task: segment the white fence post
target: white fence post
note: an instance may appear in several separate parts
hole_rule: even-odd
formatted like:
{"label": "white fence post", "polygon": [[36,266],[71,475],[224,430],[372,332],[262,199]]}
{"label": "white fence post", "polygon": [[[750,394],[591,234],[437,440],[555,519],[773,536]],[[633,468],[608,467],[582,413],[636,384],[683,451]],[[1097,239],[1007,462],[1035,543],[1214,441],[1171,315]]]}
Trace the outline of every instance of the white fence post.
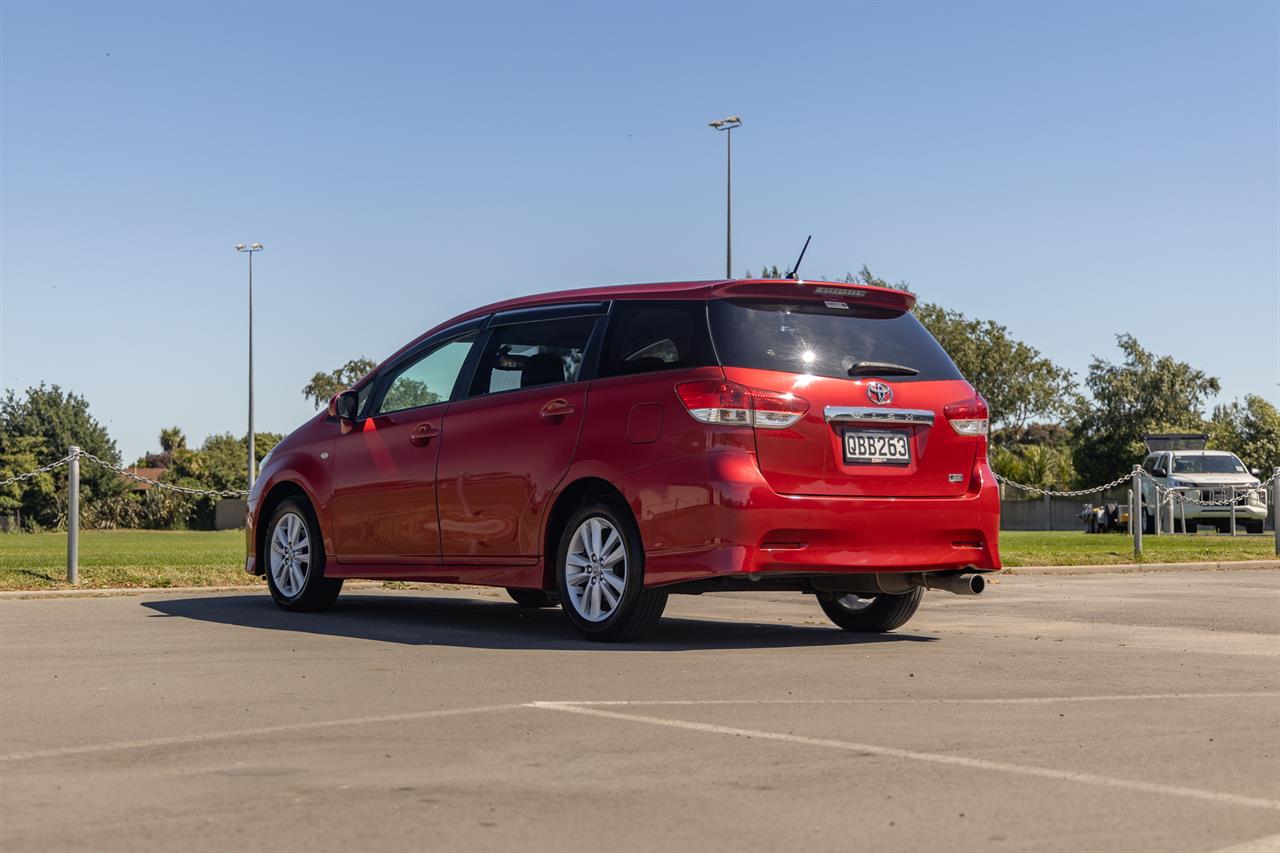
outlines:
{"label": "white fence post", "polygon": [[1230,488],[1230,497],[1231,501],[1230,510],[1230,527],[1229,531],[1231,536],[1237,536],[1236,488],[1233,484]]}
{"label": "white fence post", "polygon": [[1273,468],[1273,491],[1272,510],[1275,541],[1275,552],[1280,557],[1280,466]]}
{"label": "white fence post", "polygon": [[78,558],[79,510],[79,477],[80,469],[79,460],[80,448],[72,445],[69,449],[68,507],[67,582],[74,585],[79,583]]}
{"label": "white fence post", "polygon": [[1141,466],[1135,465],[1133,469],[1131,490],[1132,498],[1132,507],[1130,516],[1133,539],[1134,558],[1140,558],[1142,553],[1143,516],[1141,480]]}

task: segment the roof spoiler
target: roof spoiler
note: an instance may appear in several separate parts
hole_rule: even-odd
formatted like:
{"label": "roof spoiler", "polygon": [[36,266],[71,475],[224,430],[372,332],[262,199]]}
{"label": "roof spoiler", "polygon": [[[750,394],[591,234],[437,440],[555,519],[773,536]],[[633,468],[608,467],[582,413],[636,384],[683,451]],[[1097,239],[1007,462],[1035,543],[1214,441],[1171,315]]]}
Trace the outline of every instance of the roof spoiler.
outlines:
{"label": "roof spoiler", "polygon": [[780,298],[816,298],[855,299],[862,302],[909,312],[916,303],[916,295],[908,291],[855,283],[797,280],[749,279],[745,280],[728,280],[715,289],[723,295],[764,296]]}
{"label": "roof spoiler", "polygon": [[1167,433],[1165,434],[1150,434],[1143,437],[1149,452],[1155,452],[1189,450],[1204,450],[1209,436],[1203,433]]}

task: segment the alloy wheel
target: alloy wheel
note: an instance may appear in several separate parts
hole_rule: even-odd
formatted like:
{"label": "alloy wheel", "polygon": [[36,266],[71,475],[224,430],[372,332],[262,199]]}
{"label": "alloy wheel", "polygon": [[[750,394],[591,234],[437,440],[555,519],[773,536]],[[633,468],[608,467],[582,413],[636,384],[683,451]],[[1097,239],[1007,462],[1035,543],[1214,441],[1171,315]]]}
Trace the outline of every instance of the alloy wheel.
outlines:
{"label": "alloy wheel", "polygon": [[570,539],[565,568],[566,596],[577,614],[590,622],[602,622],[609,618],[618,608],[626,587],[628,564],[626,543],[620,531],[606,518],[594,516],[583,521]]}
{"label": "alloy wheel", "polygon": [[298,513],[289,512],[279,517],[271,536],[270,549],[270,569],[272,578],[280,593],[289,599],[301,593],[310,566],[311,554],[309,535],[306,522]]}

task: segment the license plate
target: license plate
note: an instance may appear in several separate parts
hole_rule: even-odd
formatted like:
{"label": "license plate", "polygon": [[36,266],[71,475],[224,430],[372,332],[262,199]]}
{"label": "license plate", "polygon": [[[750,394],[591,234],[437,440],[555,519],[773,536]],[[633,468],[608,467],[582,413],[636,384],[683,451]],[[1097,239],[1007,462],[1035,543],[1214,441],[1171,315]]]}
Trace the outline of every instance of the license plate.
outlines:
{"label": "license plate", "polygon": [[905,465],[911,461],[908,431],[890,431],[846,430],[843,435],[844,443],[844,457],[846,462],[873,464],[892,464]]}

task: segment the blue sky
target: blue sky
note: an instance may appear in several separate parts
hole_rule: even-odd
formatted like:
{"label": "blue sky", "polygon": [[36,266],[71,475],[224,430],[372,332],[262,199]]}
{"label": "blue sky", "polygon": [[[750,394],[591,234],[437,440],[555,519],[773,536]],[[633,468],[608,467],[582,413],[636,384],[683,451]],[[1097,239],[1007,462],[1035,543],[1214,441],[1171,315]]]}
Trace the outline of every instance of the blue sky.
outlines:
{"label": "blue sky", "polygon": [[84,394],[130,460],[155,445],[159,428],[176,423],[196,443],[212,432],[245,430],[245,261],[232,247],[243,240],[267,245],[255,261],[258,429],[288,432],[313,411],[299,391],[312,374],[362,354],[379,359],[436,322],[483,302],[563,286],[718,277],[723,272],[723,141],[705,122],[735,112],[745,120],[735,137],[736,272],[792,261],[806,234],[815,235],[803,272],[838,276],[865,263],[885,278],[908,280],[922,298],[995,321],[1080,374],[1094,354],[1115,359],[1114,334],[1131,331],[1147,347],[1188,361],[1222,379],[1225,400],[1255,392],[1280,403],[1280,6],[1271,3],[885,4],[23,4],[0,5],[0,387],[55,383]]}

